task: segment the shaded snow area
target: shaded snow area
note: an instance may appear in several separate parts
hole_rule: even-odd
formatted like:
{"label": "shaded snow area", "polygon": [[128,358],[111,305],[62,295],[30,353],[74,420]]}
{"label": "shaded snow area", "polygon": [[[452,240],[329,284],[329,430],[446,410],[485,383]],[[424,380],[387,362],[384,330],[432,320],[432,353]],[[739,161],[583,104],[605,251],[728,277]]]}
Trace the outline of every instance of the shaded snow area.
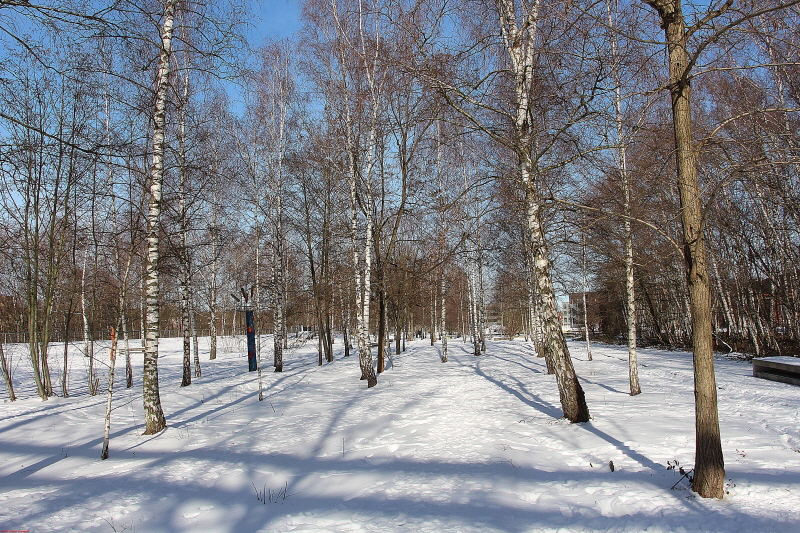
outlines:
{"label": "shaded snow area", "polygon": [[[409,343],[373,389],[366,389],[355,357],[341,358],[342,343],[336,343],[336,362],[317,367],[316,342],[287,351],[283,373],[264,372],[265,399],[258,402],[256,372],[248,372],[243,342],[226,340],[229,350],[214,361],[207,361],[208,338],[200,341],[204,375],[188,387],[180,388],[181,340],[162,339],[159,366],[162,402],[169,427],[158,435],[144,436],[141,397],[141,354],[134,355],[135,387],[126,390],[118,372],[109,460],[100,461],[105,395],[87,396],[85,360],[75,346],[70,376],[72,396],[39,401],[31,387],[30,365],[19,346],[10,346],[20,400],[0,407],[0,530],[108,532],[462,532],[800,532],[800,387],[754,378],[750,363],[718,356],[716,365],[728,493],[723,501],[696,498],[670,463],[690,470],[695,457],[691,354],[652,350],[640,350],[641,396],[628,396],[626,348],[595,345],[591,363],[581,342],[569,343],[593,418],[590,423],[574,425],[562,420],[555,380],[523,340],[490,342],[486,356],[472,357],[460,340],[450,340],[450,362],[440,363],[438,349],[422,339]],[[60,347],[51,353],[52,368],[60,357]]]}

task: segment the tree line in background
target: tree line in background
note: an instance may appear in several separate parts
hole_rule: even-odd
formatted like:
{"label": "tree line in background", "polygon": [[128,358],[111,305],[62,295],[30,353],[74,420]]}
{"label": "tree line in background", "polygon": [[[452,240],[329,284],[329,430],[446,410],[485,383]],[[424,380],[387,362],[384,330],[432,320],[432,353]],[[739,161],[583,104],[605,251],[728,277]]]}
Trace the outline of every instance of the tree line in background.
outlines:
{"label": "tree line in background", "polygon": [[[52,368],[58,368],[61,395],[69,395],[66,368],[71,341],[84,340],[89,392],[100,392],[92,341],[114,326],[125,361],[126,386],[132,386],[131,344],[143,346],[146,433],[165,428],[158,390],[158,340],[165,330],[179,330],[184,339],[183,386],[201,374],[197,332],[210,336],[210,359],[217,357],[217,337],[241,329],[242,292],[256,312],[258,331],[273,333],[272,366],[280,373],[290,328],[315,330],[320,364],[333,360],[333,331],[343,335],[345,355],[356,355],[367,387],[376,386],[388,352],[416,333],[439,343],[446,363],[448,335],[457,335],[482,354],[489,332],[526,337],[555,376],[565,417],[575,423],[589,420],[589,410],[567,350],[556,292],[583,293],[584,329],[629,342],[630,394],[640,393],[635,347],[644,343],[693,348],[698,436],[694,487],[701,495],[721,497],[724,478],[713,372],[713,348],[762,354],[791,353],[800,338],[800,196],[798,110],[800,103],[800,1],[603,0],[592,2],[521,0],[306,0],[302,5],[303,29],[294,37],[249,45],[243,38],[248,12],[238,3],[184,0],[49,2],[2,1],[0,7],[3,48],[1,84],[0,328],[5,342],[27,342],[37,391],[43,400],[56,393]],[[12,375],[0,342],[2,368],[9,396],[14,399]]]}

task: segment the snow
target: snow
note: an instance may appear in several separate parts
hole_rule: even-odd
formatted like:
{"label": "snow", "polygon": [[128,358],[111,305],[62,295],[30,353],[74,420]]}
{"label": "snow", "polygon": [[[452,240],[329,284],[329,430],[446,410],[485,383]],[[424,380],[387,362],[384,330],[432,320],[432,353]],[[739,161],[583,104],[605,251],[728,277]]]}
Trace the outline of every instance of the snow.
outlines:
{"label": "snow", "polygon": [[763,361],[783,364],[785,365],[800,366],[800,357],[780,356],[773,356],[771,357],[760,358],[759,361]]}
{"label": "snow", "polygon": [[[341,358],[342,343],[336,342],[336,362],[318,367],[315,342],[285,353],[284,373],[265,372],[265,400],[258,403],[256,373],[248,371],[243,341],[226,341],[231,351],[207,361],[208,339],[200,339],[204,375],[188,387],[180,388],[181,339],[162,339],[159,366],[162,402],[169,427],[159,435],[142,435],[141,354],[135,355],[135,388],[125,390],[118,366],[109,460],[100,461],[105,395],[87,396],[85,362],[76,346],[72,351],[69,398],[37,399],[22,346],[5,347],[13,356],[19,401],[4,403],[0,415],[0,530],[108,532],[496,532],[797,532],[800,514],[800,387],[754,378],[749,363],[719,356],[716,361],[728,493],[722,501],[697,498],[668,462],[690,469],[695,459],[691,354],[643,349],[639,354],[642,395],[627,395],[627,353],[624,347],[593,345],[594,361],[586,361],[584,344],[569,342],[593,419],[587,424],[570,424],[561,417],[555,380],[523,340],[489,342],[487,354],[476,358],[460,340],[449,341],[449,363],[440,363],[438,349],[421,340],[409,343],[372,390],[360,382],[357,357]],[[54,348],[50,364],[55,368],[61,350]]]}

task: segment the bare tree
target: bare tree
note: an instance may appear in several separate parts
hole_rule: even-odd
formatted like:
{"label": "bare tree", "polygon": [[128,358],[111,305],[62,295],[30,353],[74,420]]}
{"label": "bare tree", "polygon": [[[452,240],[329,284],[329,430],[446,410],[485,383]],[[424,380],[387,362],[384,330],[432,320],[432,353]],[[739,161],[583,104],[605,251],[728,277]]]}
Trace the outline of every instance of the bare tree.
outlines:
{"label": "bare tree", "polygon": [[116,331],[113,327],[111,330],[111,347],[109,351],[109,357],[110,361],[108,383],[104,431],[103,442],[101,454],[101,459],[104,460],[108,458],[109,454],[109,441],[111,421],[112,402],[114,378],[117,350],[117,338]]}
{"label": "bare tree", "polygon": [[145,434],[153,434],[161,431],[167,426],[161,405],[158,380],[158,352],[160,305],[159,294],[159,241],[164,161],[166,124],[166,106],[170,79],[170,59],[172,51],[172,41],[177,4],[177,0],[164,0],[159,53],[158,73],[156,81],[156,95],[153,116],[153,152],[150,173],[150,196],[147,220],[147,250],[146,279],[145,284],[147,305],[145,350],[143,376],[143,399],[145,418]]}
{"label": "bare tree", "polygon": [[6,385],[7,391],[9,398],[12,402],[16,400],[16,396],[14,392],[13,383],[11,374],[4,350],[2,341],[0,339],[0,370],[2,370],[3,377]]}
{"label": "bare tree", "polygon": [[624,132],[624,123],[622,111],[622,100],[617,39],[615,31],[615,11],[611,0],[607,0],[606,3],[612,59],[612,75],[614,79],[614,110],[617,150],[617,165],[623,197],[625,265],[626,293],[626,308],[629,366],[629,387],[631,395],[637,395],[641,393],[638,375],[638,365],[636,348],[637,338],[637,328],[632,226],[631,215],[631,191],[627,166],[627,147]]}

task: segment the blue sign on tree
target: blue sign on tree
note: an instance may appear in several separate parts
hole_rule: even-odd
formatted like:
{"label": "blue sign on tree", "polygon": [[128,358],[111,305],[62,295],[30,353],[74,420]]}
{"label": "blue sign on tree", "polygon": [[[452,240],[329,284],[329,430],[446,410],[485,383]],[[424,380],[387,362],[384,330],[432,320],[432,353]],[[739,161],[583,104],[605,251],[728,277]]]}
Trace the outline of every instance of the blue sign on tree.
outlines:
{"label": "blue sign on tree", "polygon": [[257,371],[256,345],[255,340],[254,315],[254,312],[251,310],[246,310],[246,317],[247,338],[248,352],[249,371]]}

